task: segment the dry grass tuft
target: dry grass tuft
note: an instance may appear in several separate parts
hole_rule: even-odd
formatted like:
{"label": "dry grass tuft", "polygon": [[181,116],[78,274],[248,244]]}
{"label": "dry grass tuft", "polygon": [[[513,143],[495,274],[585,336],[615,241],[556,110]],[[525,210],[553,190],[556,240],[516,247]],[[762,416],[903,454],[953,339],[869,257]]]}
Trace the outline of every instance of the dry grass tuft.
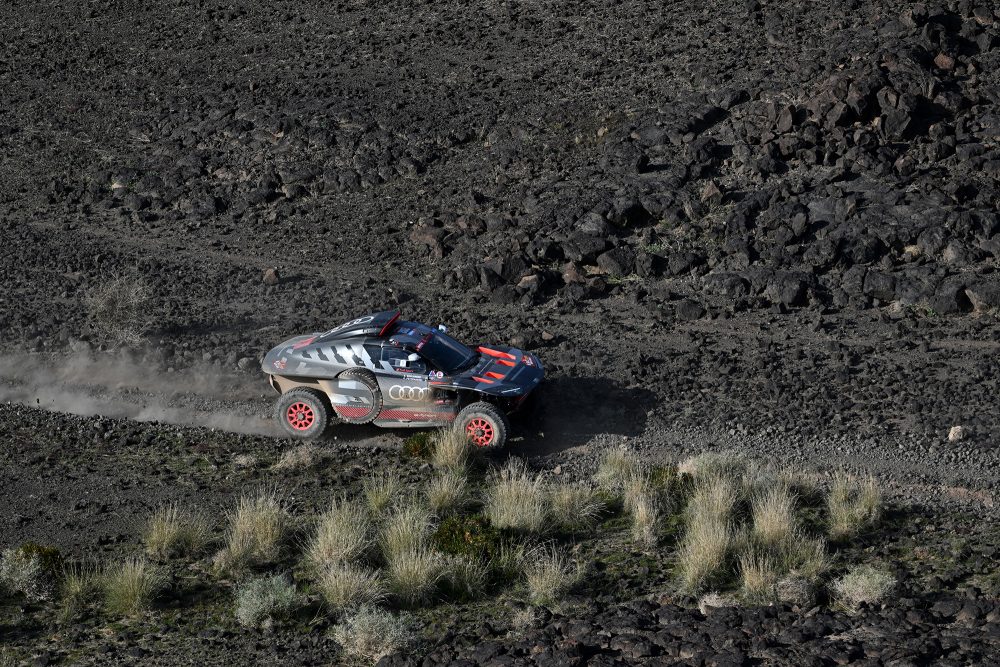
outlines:
{"label": "dry grass tuft", "polygon": [[464,470],[473,454],[473,449],[469,442],[468,435],[461,429],[451,427],[438,430],[431,438],[432,447],[431,456],[431,463],[437,470]]}
{"label": "dry grass tuft", "polygon": [[431,510],[438,516],[442,516],[462,510],[469,500],[468,484],[466,474],[460,469],[448,469],[439,473],[429,481],[426,491],[427,502]]}
{"label": "dry grass tuft", "polygon": [[445,559],[443,567],[443,577],[446,581],[452,595],[460,600],[474,600],[481,597],[487,585],[491,570],[490,564],[485,564],[481,561],[464,556],[450,556]]}
{"label": "dry grass tuft", "polygon": [[212,530],[208,519],[202,513],[183,510],[175,503],[160,508],[150,518],[146,527],[144,538],[147,553],[151,556],[163,559],[178,556],[192,556],[202,551],[212,541]]}
{"label": "dry grass tuft", "polygon": [[356,559],[367,553],[373,542],[370,519],[364,509],[345,500],[334,500],[328,510],[320,516],[314,533],[307,545],[305,551],[306,562],[317,571]]}
{"label": "dry grass tuft", "polygon": [[860,482],[839,472],[834,478],[830,492],[827,498],[827,506],[830,537],[835,540],[842,540],[852,537],[865,528],[874,524],[879,519],[882,509],[882,494],[874,478],[870,476]]}
{"label": "dry grass tuft", "polygon": [[403,606],[415,607],[430,601],[444,572],[444,563],[441,555],[422,545],[408,551],[396,552],[387,561],[386,569],[389,579],[390,590]]}
{"label": "dry grass tuft", "polygon": [[59,621],[68,622],[76,618],[85,608],[99,591],[101,587],[100,574],[97,568],[91,565],[78,564],[66,567],[63,574],[60,591],[61,602],[58,614]]}
{"label": "dry grass tuft", "polygon": [[744,599],[753,602],[766,602],[774,599],[776,586],[780,575],[776,565],[768,555],[750,551],[741,555],[739,559],[739,567],[741,586],[741,593]]}
{"label": "dry grass tuft", "polygon": [[132,615],[149,609],[155,596],[163,587],[165,580],[156,568],[144,560],[136,559],[127,559],[105,570],[99,582],[103,591],[106,607],[111,614],[124,615]]}
{"label": "dry grass tuft", "polygon": [[551,517],[556,526],[564,530],[585,530],[593,527],[605,509],[605,504],[594,488],[578,484],[556,484],[549,487],[549,498]]}
{"label": "dry grass tuft", "polygon": [[216,557],[216,565],[224,570],[239,570],[250,565],[272,561],[278,556],[280,545],[285,533],[288,516],[288,510],[284,500],[274,490],[262,489],[252,495],[245,495],[240,498],[235,511],[228,514],[229,526],[226,549]]}
{"label": "dry grass tuft", "polygon": [[363,492],[369,511],[373,517],[379,517],[402,495],[403,485],[397,473],[386,471],[375,472],[363,482]]}
{"label": "dry grass tuft", "polygon": [[632,525],[631,529],[633,541],[641,547],[650,549],[656,546],[658,541],[658,532],[661,520],[661,514],[658,502],[652,494],[646,494],[632,499],[631,506]]}
{"label": "dry grass tuft", "polygon": [[539,533],[545,529],[548,517],[547,496],[541,476],[532,476],[522,459],[511,459],[500,471],[492,476],[486,489],[485,512],[494,527],[502,529],[507,528],[532,533]]}
{"label": "dry grass tuft", "polygon": [[602,455],[594,476],[594,481],[604,490],[617,493],[623,491],[626,484],[637,472],[636,455],[630,448],[623,444],[619,446],[607,449]]}
{"label": "dry grass tuft", "polygon": [[281,471],[301,470],[313,467],[321,463],[328,454],[325,449],[311,443],[305,443],[288,450],[284,451],[276,463],[272,466],[272,470]]}
{"label": "dry grass tuft", "polygon": [[529,562],[525,576],[530,600],[533,604],[544,605],[551,605],[557,603],[582,577],[582,569],[574,564],[554,547],[548,549],[538,547],[528,558]]}
{"label": "dry grass tuft", "polygon": [[379,572],[347,563],[336,563],[323,569],[316,578],[316,587],[326,604],[334,611],[340,611],[346,608],[376,604],[385,599],[388,593]]}
{"label": "dry grass tuft", "polygon": [[798,521],[796,515],[796,499],[784,485],[778,483],[765,490],[756,494],[752,501],[752,535],[761,544],[773,547],[787,542],[796,534],[798,527]]}
{"label": "dry grass tuft", "polygon": [[701,590],[721,573],[732,548],[734,533],[732,512],[737,498],[737,492],[732,480],[723,476],[712,476],[703,479],[696,488],[687,508],[687,528],[679,553],[679,566],[684,586],[691,591]]}
{"label": "dry grass tuft", "polygon": [[398,617],[387,611],[370,607],[363,607],[346,616],[343,621],[332,629],[332,635],[348,656],[361,659],[374,664],[382,658],[402,650],[413,642],[414,638],[405,618]]}
{"label": "dry grass tuft", "polygon": [[428,510],[416,504],[411,503],[401,506],[387,518],[382,530],[381,547],[384,558],[388,563],[396,560],[399,556],[423,549],[426,545],[432,525],[432,518]]}
{"label": "dry grass tuft", "polygon": [[874,604],[881,602],[895,589],[896,581],[895,577],[886,570],[868,565],[861,565],[853,568],[833,583],[832,590],[837,600],[845,607],[849,609],[856,609],[861,603]]}
{"label": "dry grass tuft", "polygon": [[748,472],[752,473],[754,466],[746,457],[739,453],[728,451],[721,452],[706,452],[687,459],[678,466],[678,474],[691,476],[697,483],[710,478],[721,477],[733,481],[742,479]]}

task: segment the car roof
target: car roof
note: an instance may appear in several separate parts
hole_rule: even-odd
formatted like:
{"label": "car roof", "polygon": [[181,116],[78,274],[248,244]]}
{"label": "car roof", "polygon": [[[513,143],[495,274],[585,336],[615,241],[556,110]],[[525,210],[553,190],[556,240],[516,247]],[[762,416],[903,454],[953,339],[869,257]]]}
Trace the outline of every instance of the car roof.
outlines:
{"label": "car roof", "polygon": [[317,338],[317,342],[325,342],[360,337],[382,337],[389,331],[400,315],[400,311],[394,310],[392,311],[383,311],[361,316],[348,321],[320,334]]}

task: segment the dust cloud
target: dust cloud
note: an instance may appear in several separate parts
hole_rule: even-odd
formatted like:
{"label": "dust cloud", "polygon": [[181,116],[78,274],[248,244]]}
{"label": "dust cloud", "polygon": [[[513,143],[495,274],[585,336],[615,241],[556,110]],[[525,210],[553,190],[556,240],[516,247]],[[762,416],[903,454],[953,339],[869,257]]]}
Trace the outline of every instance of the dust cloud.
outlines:
{"label": "dust cloud", "polygon": [[102,416],[189,426],[199,426],[238,433],[268,435],[277,435],[277,430],[272,421],[257,414],[263,404],[260,397],[267,388],[262,379],[249,378],[206,365],[167,373],[155,362],[148,363],[128,356],[80,352],[61,358],[45,358],[29,354],[0,356],[0,401],[84,416]]}

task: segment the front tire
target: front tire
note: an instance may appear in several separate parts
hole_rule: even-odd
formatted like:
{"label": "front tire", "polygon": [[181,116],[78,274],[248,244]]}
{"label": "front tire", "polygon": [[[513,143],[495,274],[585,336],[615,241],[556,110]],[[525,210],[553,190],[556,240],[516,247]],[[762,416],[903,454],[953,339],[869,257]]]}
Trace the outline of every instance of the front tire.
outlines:
{"label": "front tire", "polygon": [[275,419],[280,423],[285,434],[290,437],[297,439],[306,440],[317,438],[324,432],[330,420],[329,408],[325,396],[318,391],[304,388],[295,388],[285,393],[276,401],[275,410]]}
{"label": "front tire", "polygon": [[492,404],[480,401],[469,405],[462,409],[456,417],[455,427],[466,433],[473,445],[480,448],[502,448],[505,444],[510,429],[508,420],[505,414]]}

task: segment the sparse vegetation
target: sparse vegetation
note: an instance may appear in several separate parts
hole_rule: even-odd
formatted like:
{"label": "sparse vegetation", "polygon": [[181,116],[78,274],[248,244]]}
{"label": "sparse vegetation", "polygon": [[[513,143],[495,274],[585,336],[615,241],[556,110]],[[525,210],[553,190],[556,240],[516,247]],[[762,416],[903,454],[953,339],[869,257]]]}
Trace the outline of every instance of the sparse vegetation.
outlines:
{"label": "sparse vegetation", "polygon": [[426,494],[428,504],[431,510],[438,516],[443,516],[463,509],[468,499],[468,481],[464,472],[457,469],[443,470],[435,475],[428,483]]}
{"label": "sparse vegetation", "polygon": [[539,533],[545,528],[548,515],[547,499],[543,482],[541,476],[532,476],[524,462],[519,459],[511,459],[499,472],[492,475],[487,487],[485,497],[485,511],[492,525],[501,529],[512,529],[528,533]]}
{"label": "sparse vegetation", "polygon": [[607,449],[602,455],[594,476],[594,481],[604,490],[615,493],[623,491],[627,482],[635,476],[637,469],[635,454],[625,444],[620,446]]}
{"label": "sparse vegetation", "polygon": [[429,459],[432,449],[431,439],[433,434],[429,431],[419,431],[406,438],[403,445],[403,451],[405,455],[415,458]]}
{"label": "sparse vegetation", "polygon": [[582,575],[582,569],[573,564],[561,553],[554,547],[537,549],[526,557],[528,561],[525,576],[529,598],[532,603],[542,605],[551,605],[557,603],[580,579]]}
{"label": "sparse vegetation", "polygon": [[661,515],[657,500],[652,494],[645,494],[633,499],[631,503],[632,531],[632,538],[635,543],[645,548],[652,548],[656,546],[658,539],[658,530],[661,520]]}
{"label": "sparse vegetation", "polygon": [[605,507],[605,503],[595,489],[589,486],[578,484],[554,484],[549,489],[549,498],[551,517],[555,526],[563,530],[571,531],[588,529],[592,527],[601,515]]}
{"label": "sparse vegetation", "polygon": [[396,473],[389,471],[380,471],[373,474],[364,481],[363,488],[364,497],[372,517],[380,517],[402,494],[403,486],[401,481]]}
{"label": "sparse vegetation", "polygon": [[362,556],[371,548],[373,541],[371,522],[365,510],[356,504],[343,500],[333,500],[330,508],[320,516],[313,535],[307,544],[305,554],[307,563],[317,571],[322,571],[332,566],[352,561]]}
{"label": "sparse vegetation", "polygon": [[160,508],[150,518],[146,527],[144,538],[147,553],[151,556],[162,559],[177,556],[188,556],[198,554],[212,539],[211,527],[205,516],[199,513],[185,511],[176,504],[171,504]]}
{"label": "sparse vegetation", "polygon": [[316,587],[325,602],[332,610],[337,611],[352,607],[375,604],[385,599],[387,593],[384,582],[378,572],[367,568],[342,562],[332,564],[324,568],[316,577]]}
{"label": "sparse vegetation", "polygon": [[292,612],[298,602],[298,595],[292,582],[286,576],[276,575],[268,577],[253,579],[241,585],[237,590],[235,614],[240,624],[247,627],[258,627],[267,622],[284,618]]}
{"label": "sparse vegetation", "polygon": [[766,601],[774,598],[775,590],[779,576],[778,570],[770,556],[765,553],[757,553],[750,551],[741,555],[739,559],[739,566],[742,596],[746,601],[755,602]]}
{"label": "sparse vegetation", "polygon": [[149,609],[155,596],[163,588],[164,578],[156,567],[146,561],[134,557],[122,561],[106,569],[101,578],[101,585],[107,610],[113,614],[122,615],[133,615]]}
{"label": "sparse vegetation", "polygon": [[414,641],[413,634],[409,629],[406,617],[394,615],[387,611],[372,607],[362,607],[345,617],[343,621],[332,629],[332,635],[341,646],[346,655],[374,663],[386,656],[403,649]]}
{"label": "sparse vegetation", "polygon": [[49,596],[50,592],[44,581],[39,558],[26,554],[21,549],[7,549],[0,556],[0,587],[16,593],[21,593],[29,600],[35,601],[44,599]]}
{"label": "sparse vegetation", "polygon": [[859,565],[851,569],[844,575],[833,583],[832,590],[837,600],[848,609],[856,609],[861,603],[874,604],[881,602],[886,598],[896,585],[896,578],[887,570],[869,565]]}
{"label": "sparse vegetation", "polygon": [[465,556],[447,556],[443,562],[443,581],[445,582],[449,598],[464,601],[469,601],[479,598],[483,593],[489,581],[491,570],[491,563]]}
{"label": "sparse vegetation", "polygon": [[297,446],[282,453],[282,454],[272,467],[273,470],[280,471],[300,470],[318,465],[326,456],[326,452],[320,447],[311,443],[297,445]]}
{"label": "sparse vegetation", "polygon": [[65,568],[60,591],[61,604],[58,615],[60,621],[67,622],[77,617],[100,589],[101,585],[99,573],[96,567],[83,564],[76,564]]}
{"label": "sparse vegetation", "polygon": [[426,545],[432,525],[430,513],[418,504],[412,503],[407,503],[397,509],[386,521],[382,531],[381,547],[384,559],[391,564],[397,557],[423,549]]}
{"label": "sparse vegetation", "polygon": [[152,301],[152,291],[146,280],[137,273],[132,275],[113,274],[102,279],[100,283],[90,289],[85,301],[92,328],[105,344],[114,347],[138,343],[150,322],[149,314]]}
{"label": "sparse vegetation", "polygon": [[871,476],[859,481],[842,474],[837,474],[834,478],[827,500],[827,506],[830,537],[835,540],[842,540],[850,538],[877,521],[881,513],[882,497],[876,481]]}
{"label": "sparse vegetation", "polygon": [[777,483],[755,495],[752,502],[752,533],[755,540],[764,545],[772,547],[780,545],[790,540],[796,533],[798,526],[795,510],[796,501],[794,497],[782,483]]}
{"label": "sparse vegetation", "polygon": [[444,572],[441,555],[422,545],[407,551],[394,552],[387,560],[387,571],[390,589],[395,598],[404,606],[411,607],[428,602]]}
{"label": "sparse vegetation", "polygon": [[238,570],[250,565],[272,561],[277,555],[285,532],[288,514],[284,500],[273,490],[263,489],[254,494],[242,496],[239,500],[235,511],[229,514],[229,529],[226,549],[217,559],[217,565],[224,570]]}
{"label": "sparse vegetation", "polygon": [[472,453],[472,448],[469,442],[468,435],[462,430],[453,427],[441,429],[435,433],[431,440],[432,447],[431,454],[431,461],[435,468],[442,470],[464,470]]}

